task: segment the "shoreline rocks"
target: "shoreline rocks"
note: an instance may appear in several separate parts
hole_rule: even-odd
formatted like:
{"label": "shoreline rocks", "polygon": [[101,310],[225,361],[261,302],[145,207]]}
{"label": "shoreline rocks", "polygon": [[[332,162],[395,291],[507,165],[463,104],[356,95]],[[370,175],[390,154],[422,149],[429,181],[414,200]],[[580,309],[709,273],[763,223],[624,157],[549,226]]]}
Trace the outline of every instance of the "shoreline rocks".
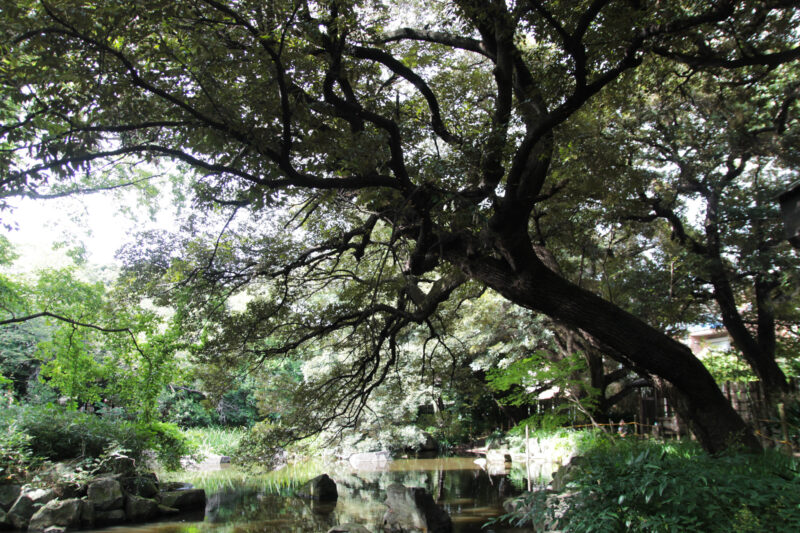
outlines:
{"label": "shoreline rocks", "polygon": [[81,512],[82,508],[85,504],[82,500],[76,499],[69,499],[65,500],[52,500],[36,511],[31,518],[28,527],[28,531],[32,533],[42,533],[47,529],[54,526],[65,529],[80,527],[81,523]]}
{"label": "shoreline rocks", "polygon": [[27,489],[21,485],[0,485],[0,529],[27,530],[32,533],[63,533],[77,529],[114,526],[123,524],[144,522],[192,510],[205,508],[206,500],[205,491],[186,484],[166,484],[162,487],[154,473],[137,474],[129,471],[122,473],[105,474],[84,483],[60,484],[53,488],[41,489]]}
{"label": "shoreline rocks", "polygon": [[393,484],[386,488],[387,499],[385,503],[388,508],[383,519],[383,531],[387,533],[452,533],[452,520],[448,513],[440,506],[435,503],[432,497],[423,487],[406,487],[400,484]]}
{"label": "shoreline rocks", "polygon": [[322,474],[306,482],[296,493],[298,497],[309,499],[320,502],[336,502],[338,498],[338,492],[336,484],[327,474]]}
{"label": "shoreline rocks", "polygon": [[205,506],[206,500],[206,495],[203,489],[186,488],[181,490],[162,492],[159,495],[159,503],[166,507],[181,510],[179,511],[189,510]]}
{"label": "shoreline rocks", "polygon": [[385,468],[391,460],[391,453],[385,450],[380,451],[359,453],[352,454],[347,458],[352,467],[358,469],[369,470]]}
{"label": "shoreline rocks", "polygon": [[346,523],[334,526],[327,531],[327,533],[371,533],[370,530],[359,524],[351,523]]}
{"label": "shoreline rocks", "polygon": [[25,529],[34,513],[41,507],[45,505],[56,497],[54,489],[37,489],[26,492],[21,492],[17,499],[8,510],[7,515],[7,519],[15,529]]}
{"label": "shoreline rocks", "polygon": [[94,507],[97,511],[103,511],[117,509],[122,507],[124,502],[125,497],[120,483],[116,479],[110,478],[101,478],[96,480],[88,485],[87,494],[88,501],[92,503]]}
{"label": "shoreline rocks", "polygon": [[9,485],[0,485],[0,509],[4,512],[10,508],[21,494],[21,485],[11,484]]}

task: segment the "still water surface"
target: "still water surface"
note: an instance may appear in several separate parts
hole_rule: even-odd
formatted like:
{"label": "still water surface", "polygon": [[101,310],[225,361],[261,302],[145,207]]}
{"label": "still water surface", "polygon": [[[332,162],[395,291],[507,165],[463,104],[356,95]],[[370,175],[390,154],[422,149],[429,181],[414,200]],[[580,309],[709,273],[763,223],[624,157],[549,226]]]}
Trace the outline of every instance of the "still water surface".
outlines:
{"label": "still water surface", "polygon": [[[114,533],[218,533],[325,532],[335,525],[347,523],[361,524],[371,531],[378,532],[385,511],[386,487],[394,483],[425,488],[452,517],[454,533],[474,533],[492,531],[503,533],[530,531],[493,525],[489,528],[481,528],[486,521],[503,513],[502,501],[520,492],[526,482],[523,471],[513,471],[508,475],[497,472],[488,472],[474,463],[474,458],[436,458],[432,459],[401,459],[392,461],[382,467],[354,468],[347,463],[325,463],[310,462],[262,475],[249,475],[235,469],[180,474],[176,479],[184,480],[206,490],[208,499],[205,513],[184,517],[182,522],[163,522],[136,527],[114,528]],[[294,490],[310,478],[325,472],[337,482],[339,497],[335,505],[324,505],[294,497]]]}

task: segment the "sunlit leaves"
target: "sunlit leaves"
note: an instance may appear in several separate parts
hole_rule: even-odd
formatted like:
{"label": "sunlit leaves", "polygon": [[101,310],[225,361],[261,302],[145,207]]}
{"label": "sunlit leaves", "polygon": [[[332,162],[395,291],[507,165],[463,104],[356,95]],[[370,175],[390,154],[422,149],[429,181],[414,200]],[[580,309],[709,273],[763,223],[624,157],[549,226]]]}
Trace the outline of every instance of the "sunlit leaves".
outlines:
{"label": "sunlit leaves", "polygon": [[153,415],[156,405],[156,398],[162,386],[175,376],[179,347],[176,332],[155,312],[128,301],[124,303],[116,301],[101,282],[85,281],[79,268],[81,253],[71,254],[77,260],[73,265],[40,271],[30,280],[4,280],[1,298],[3,330],[17,328],[16,319],[44,330],[27,344],[23,355],[40,367],[39,377],[72,404],[77,405],[105,402],[130,408],[146,420]]}

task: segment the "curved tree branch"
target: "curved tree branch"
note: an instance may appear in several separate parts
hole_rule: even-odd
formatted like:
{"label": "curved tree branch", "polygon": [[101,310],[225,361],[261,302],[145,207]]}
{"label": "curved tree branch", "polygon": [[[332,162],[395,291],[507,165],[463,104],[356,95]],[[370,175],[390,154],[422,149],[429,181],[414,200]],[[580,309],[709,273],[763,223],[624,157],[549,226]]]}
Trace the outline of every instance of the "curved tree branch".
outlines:
{"label": "curved tree branch", "polygon": [[436,44],[440,44],[477,53],[494,60],[494,55],[486,46],[483,42],[475,39],[459,36],[445,32],[417,29],[406,27],[384,33],[379,42],[388,42],[404,40],[415,40],[428,42]]}

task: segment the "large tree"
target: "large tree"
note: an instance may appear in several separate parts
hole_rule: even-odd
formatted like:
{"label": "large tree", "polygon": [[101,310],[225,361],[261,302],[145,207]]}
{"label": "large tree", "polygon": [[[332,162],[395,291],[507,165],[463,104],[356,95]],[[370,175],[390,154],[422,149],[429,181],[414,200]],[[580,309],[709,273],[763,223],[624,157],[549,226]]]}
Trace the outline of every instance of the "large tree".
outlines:
{"label": "large tree", "polygon": [[[714,452],[736,441],[758,447],[751,433],[728,404],[705,368],[683,345],[613,303],[569,281],[552,266],[546,248],[532,239],[533,229],[571,177],[550,172],[570,152],[566,126],[587,103],[615,89],[615,84],[655,56],[709,70],[775,68],[800,57],[793,33],[798,14],[793,2],[519,1],[471,1],[408,3],[400,13],[372,1],[147,0],[108,2],[14,0],[3,7],[0,31],[2,46],[2,174],[0,184],[9,192],[22,191],[95,173],[124,161],[170,159],[179,163],[193,182],[199,208],[229,207],[231,221],[222,232],[246,229],[232,219],[243,211],[252,215],[250,238],[183,238],[186,248],[164,247],[150,259],[150,271],[177,282],[174,293],[191,316],[205,308],[206,336],[221,339],[261,358],[301,348],[318,337],[347,349],[337,378],[347,391],[334,414],[357,416],[367,396],[394,366],[398,341],[413,324],[437,325],[431,320],[441,303],[487,285],[510,300],[587,333],[603,350],[627,365],[659,378],[703,445]],[[226,310],[224,300],[249,284],[255,287],[245,314]],[[289,212],[306,242],[274,225]],[[342,289],[336,301],[313,301],[323,285]],[[312,301],[313,313],[299,303]],[[560,204],[552,215],[567,213]],[[617,176],[606,176],[611,189]]]}
{"label": "large tree", "polygon": [[[767,392],[776,400],[789,386],[776,360],[781,343],[790,339],[775,335],[797,321],[796,277],[799,258],[786,240],[776,198],[796,174],[796,142],[800,121],[789,111],[800,94],[796,68],[705,72],[693,66],[652,61],[621,83],[631,88],[596,100],[580,111],[581,120],[571,120],[572,155],[557,173],[585,176],[581,183],[567,186],[561,200],[581,203],[581,217],[570,217],[576,227],[561,232],[554,224],[544,224],[538,235],[545,240],[563,239],[563,233],[575,235],[574,244],[558,243],[563,263],[570,264],[567,250],[575,257],[568,269],[571,279],[600,292],[603,296],[653,324],[672,328],[690,323],[710,323],[723,325]],[[618,177],[606,190],[599,186],[611,172]]]}

